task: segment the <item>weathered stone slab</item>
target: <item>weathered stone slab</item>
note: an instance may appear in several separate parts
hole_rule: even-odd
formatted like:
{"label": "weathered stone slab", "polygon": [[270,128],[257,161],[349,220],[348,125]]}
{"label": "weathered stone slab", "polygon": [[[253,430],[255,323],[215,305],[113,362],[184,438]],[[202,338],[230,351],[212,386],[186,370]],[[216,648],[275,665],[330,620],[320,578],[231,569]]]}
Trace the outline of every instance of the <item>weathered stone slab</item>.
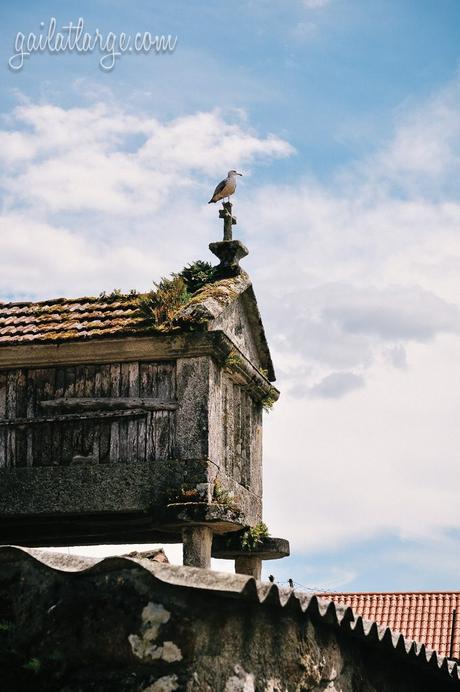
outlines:
{"label": "weathered stone slab", "polygon": [[265,537],[260,539],[260,543],[251,550],[244,550],[241,545],[241,535],[232,535],[228,536],[215,536],[212,549],[212,556],[221,559],[234,559],[250,557],[254,556],[261,560],[267,560],[284,558],[290,556],[290,550],[289,541],[285,539],[272,537]]}

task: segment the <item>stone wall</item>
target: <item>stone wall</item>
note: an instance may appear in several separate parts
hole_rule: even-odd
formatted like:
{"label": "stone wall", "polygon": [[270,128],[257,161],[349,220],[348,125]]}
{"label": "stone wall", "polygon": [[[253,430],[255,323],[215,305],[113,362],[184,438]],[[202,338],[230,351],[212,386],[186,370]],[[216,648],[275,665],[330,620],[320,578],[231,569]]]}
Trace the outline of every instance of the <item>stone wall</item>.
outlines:
{"label": "stone wall", "polygon": [[100,562],[64,556],[38,554],[50,567],[20,549],[0,548],[0,654],[2,688],[10,692],[25,689],[37,692],[114,692],[168,692],[181,689],[190,692],[320,691],[339,692],[437,692],[460,688],[457,670],[413,647],[407,653],[401,638],[375,636],[376,628],[365,634],[360,621],[353,631],[351,611],[304,596],[297,597],[267,584],[258,584],[249,578],[124,558],[111,558]]}

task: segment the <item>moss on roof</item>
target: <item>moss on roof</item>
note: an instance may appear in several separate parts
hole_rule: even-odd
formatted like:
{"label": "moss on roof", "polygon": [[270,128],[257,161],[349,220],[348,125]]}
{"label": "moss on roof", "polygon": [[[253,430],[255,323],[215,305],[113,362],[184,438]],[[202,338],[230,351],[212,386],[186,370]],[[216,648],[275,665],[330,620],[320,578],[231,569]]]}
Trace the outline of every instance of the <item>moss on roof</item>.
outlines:
{"label": "moss on roof", "polygon": [[119,336],[130,336],[173,332],[183,330],[202,329],[245,290],[250,286],[249,276],[241,271],[233,276],[218,277],[215,269],[206,263],[199,262],[188,266],[180,273],[160,281],[150,293],[138,294],[133,291],[126,295],[114,290],[111,294],[102,293],[98,297],[64,298],[33,302],[0,303],[0,345],[9,345],[38,342],[55,342]]}

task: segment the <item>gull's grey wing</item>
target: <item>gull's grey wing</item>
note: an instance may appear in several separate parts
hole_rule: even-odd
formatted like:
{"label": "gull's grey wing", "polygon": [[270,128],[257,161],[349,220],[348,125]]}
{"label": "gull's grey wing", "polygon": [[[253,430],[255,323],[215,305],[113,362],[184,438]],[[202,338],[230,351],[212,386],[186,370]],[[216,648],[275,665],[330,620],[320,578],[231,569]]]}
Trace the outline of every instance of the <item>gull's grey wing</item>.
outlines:
{"label": "gull's grey wing", "polygon": [[213,197],[224,189],[227,182],[226,178],[217,185],[212,196]]}

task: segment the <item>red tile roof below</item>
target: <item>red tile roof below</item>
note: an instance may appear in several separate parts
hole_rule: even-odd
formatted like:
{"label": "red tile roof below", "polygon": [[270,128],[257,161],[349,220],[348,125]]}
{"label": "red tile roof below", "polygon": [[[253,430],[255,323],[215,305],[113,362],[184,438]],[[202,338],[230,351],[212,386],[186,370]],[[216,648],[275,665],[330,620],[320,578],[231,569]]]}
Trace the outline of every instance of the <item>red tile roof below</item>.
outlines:
{"label": "red tile roof below", "polygon": [[401,633],[408,638],[423,643],[443,656],[460,659],[460,592],[372,592],[338,593],[326,592],[317,595],[351,607],[354,612],[366,619],[375,621]]}

